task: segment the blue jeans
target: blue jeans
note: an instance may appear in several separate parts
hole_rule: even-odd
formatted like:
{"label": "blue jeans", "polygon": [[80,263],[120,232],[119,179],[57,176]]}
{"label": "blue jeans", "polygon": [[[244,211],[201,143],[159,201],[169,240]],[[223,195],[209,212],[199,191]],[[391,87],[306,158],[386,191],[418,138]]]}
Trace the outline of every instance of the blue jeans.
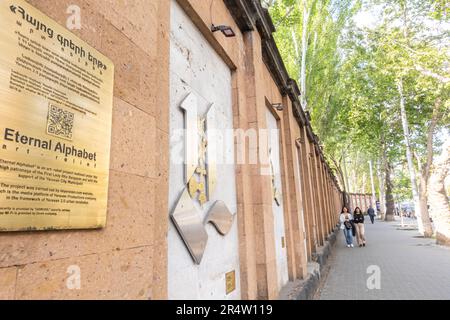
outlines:
{"label": "blue jeans", "polygon": [[348,245],[354,244],[353,243],[353,238],[352,229],[347,229],[345,228],[343,229],[344,233],[347,246]]}

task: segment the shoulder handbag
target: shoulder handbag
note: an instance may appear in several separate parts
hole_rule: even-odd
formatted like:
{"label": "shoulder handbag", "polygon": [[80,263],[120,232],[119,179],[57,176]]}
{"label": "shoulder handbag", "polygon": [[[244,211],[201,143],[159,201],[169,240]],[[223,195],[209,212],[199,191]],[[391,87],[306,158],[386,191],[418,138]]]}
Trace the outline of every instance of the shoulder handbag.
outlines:
{"label": "shoulder handbag", "polygon": [[349,230],[353,228],[352,224],[349,220],[345,220],[347,221],[344,221],[344,225],[347,230]]}

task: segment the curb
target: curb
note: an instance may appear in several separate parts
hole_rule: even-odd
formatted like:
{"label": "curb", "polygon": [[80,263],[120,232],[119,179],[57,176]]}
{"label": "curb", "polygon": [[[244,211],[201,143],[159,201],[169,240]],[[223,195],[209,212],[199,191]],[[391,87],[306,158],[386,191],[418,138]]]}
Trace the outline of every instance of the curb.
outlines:
{"label": "curb", "polygon": [[323,269],[326,264],[336,242],[338,233],[340,230],[337,226],[333,231],[326,239],[324,246],[318,248],[316,253],[314,253],[312,259],[313,261],[308,263],[307,268],[308,272],[305,279],[291,281],[282,288],[278,300],[312,300],[314,297],[319,287],[321,280],[321,274]]}

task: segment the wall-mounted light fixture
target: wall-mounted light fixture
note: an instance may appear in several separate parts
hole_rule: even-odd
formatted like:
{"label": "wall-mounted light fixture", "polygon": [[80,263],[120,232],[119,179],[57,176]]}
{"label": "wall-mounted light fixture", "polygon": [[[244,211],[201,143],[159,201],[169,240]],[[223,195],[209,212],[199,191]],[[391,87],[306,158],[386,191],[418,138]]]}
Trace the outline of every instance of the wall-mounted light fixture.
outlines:
{"label": "wall-mounted light fixture", "polygon": [[234,37],[235,35],[234,31],[233,30],[230,26],[220,25],[218,26],[212,25],[211,30],[212,32],[221,31],[225,36],[226,37]]}
{"label": "wall-mounted light fixture", "polygon": [[278,111],[283,111],[284,109],[284,105],[281,103],[274,103],[276,104],[272,104],[272,107],[276,109]]}
{"label": "wall-mounted light fixture", "polygon": [[311,116],[309,111],[305,111],[305,114],[308,120],[311,121]]}

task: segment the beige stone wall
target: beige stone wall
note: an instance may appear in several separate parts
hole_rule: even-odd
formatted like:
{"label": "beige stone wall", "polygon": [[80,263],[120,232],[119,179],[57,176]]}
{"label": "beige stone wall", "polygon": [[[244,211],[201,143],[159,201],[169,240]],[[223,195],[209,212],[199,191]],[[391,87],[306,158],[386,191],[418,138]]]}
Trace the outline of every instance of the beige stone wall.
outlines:
{"label": "beige stone wall", "polygon": [[[283,136],[285,137],[286,163],[286,173],[285,182],[288,186],[289,193],[287,195],[290,206],[289,211],[292,233],[289,243],[291,247],[291,256],[296,257],[292,259],[291,270],[293,279],[306,277],[307,273],[308,249],[307,231],[303,228],[307,226],[307,214],[309,211],[304,200],[303,196],[305,192],[303,189],[301,178],[303,178],[301,163],[301,155],[298,150],[297,141],[300,137],[300,128],[293,116],[293,106],[290,100],[286,98],[285,103],[286,108],[283,113],[284,125]],[[305,248],[305,237],[306,239],[306,251]]]}
{"label": "beige stone wall", "polygon": [[[63,25],[67,19],[66,8],[73,3],[82,9],[82,30],[74,32],[114,62],[115,72],[111,164],[107,226],[101,230],[21,233],[0,233],[0,299],[62,299],[66,298],[125,299],[167,299],[167,232],[169,220],[168,206],[169,130],[169,30],[170,0],[130,0],[126,1],[104,0],[28,0],[36,7]],[[313,142],[308,139],[305,128],[294,118],[292,100],[282,95],[262,58],[261,37],[257,31],[241,33],[223,1],[201,0],[178,0],[195,25],[232,71],[234,127],[245,129],[267,129],[266,118],[267,103],[284,103],[284,111],[274,111],[279,119],[281,134],[281,167],[289,280],[299,279],[306,276],[306,263],[332,230],[340,205],[340,193],[329,178]],[[237,215],[239,242],[241,293],[243,299],[276,299],[278,295],[272,205],[271,177],[260,173],[261,164],[236,164]],[[68,290],[66,286],[67,268],[75,264],[81,268],[81,290]],[[211,23],[230,25],[236,33],[235,38],[225,38],[220,32],[210,33]],[[316,191],[320,186],[321,196]]]}
{"label": "beige stone wall", "polygon": [[[315,151],[315,145],[306,138],[305,128],[301,127],[293,115],[292,104],[288,97],[282,95],[262,58],[261,37],[257,31],[241,33],[222,1],[178,0],[224,60],[234,71],[234,105],[235,127],[245,129],[253,128],[257,130],[267,128],[265,114],[267,103],[283,103],[286,107],[283,112],[273,110],[279,119],[281,134],[281,160],[283,188],[284,217],[286,229],[286,241],[288,256],[289,280],[305,277],[307,269],[306,264],[318,247],[323,244],[335,224],[339,199],[337,190],[331,190],[333,185],[327,184],[328,174],[320,157]],[[270,177],[260,174],[261,164],[237,165],[238,212],[241,268],[241,289],[243,299],[272,299],[278,297],[273,225],[271,184]],[[226,38],[219,33],[211,34],[209,28],[212,23],[230,25],[236,33],[236,38]],[[303,138],[301,159],[294,161],[294,154],[297,150],[296,140]],[[303,176],[303,182],[298,179],[298,171]],[[307,251],[304,244],[305,236],[307,240]]]}
{"label": "beige stone wall", "polygon": [[[168,168],[168,113],[169,85],[168,81],[169,19],[169,2],[164,0],[141,0],[125,1],[103,0],[31,0],[30,3],[62,25],[66,24],[68,6],[75,4],[81,8],[82,30],[73,32],[112,60],[115,65],[115,76],[109,196],[106,228],[101,230],[81,231],[12,233],[0,233],[0,298],[31,299],[54,299],[65,298],[88,299],[146,299],[165,298],[167,294],[166,251]],[[81,273],[81,290],[68,290],[66,284],[67,268],[72,265],[80,266]]]}

